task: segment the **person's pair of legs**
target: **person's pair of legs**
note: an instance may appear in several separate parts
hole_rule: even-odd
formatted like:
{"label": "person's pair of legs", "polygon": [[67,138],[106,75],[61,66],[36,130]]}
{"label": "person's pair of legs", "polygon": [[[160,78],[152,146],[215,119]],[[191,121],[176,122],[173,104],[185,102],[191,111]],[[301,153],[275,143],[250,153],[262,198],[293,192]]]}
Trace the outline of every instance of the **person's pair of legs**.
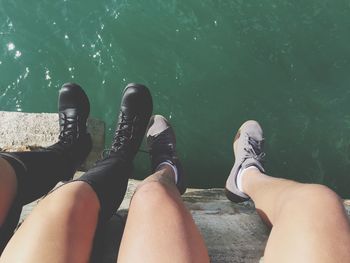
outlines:
{"label": "person's pair of legs", "polygon": [[226,183],[226,195],[232,202],[242,202],[251,198],[254,202],[259,216],[272,228],[264,254],[264,263],[279,262],[317,263],[350,262],[350,226],[341,199],[332,191],[323,185],[303,184],[284,179],[274,178],[266,175],[262,163],[264,155],[262,148],[263,144],[262,129],[256,121],[248,121],[241,126],[235,138],[234,143],[235,164]]}
{"label": "person's pair of legs", "polygon": [[64,85],[60,91],[58,102],[60,133],[58,142],[52,146],[31,152],[0,152],[0,254],[11,236],[18,222],[23,205],[27,204],[46,194],[60,181],[71,179],[77,169],[86,158],[91,149],[91,139],[90,135],[87,131],[86,123],[89,113],[90,108],[88,99],[85,93],[79,85],[69,83]]}
{"label": "person's pair of legs", "polygon": [[262,173],[257,169],[248,169],[244,175],[243,182],[243,190],[251,197],[255,204],[257,210],[260,215],[267,223],[272,225],[272,229],[266,246],[264,258],[264,263],[277,262],[320,263],[350,262],[350,229],[348,220],[342,203],[338,196],[332,191],[326,187],[321,185],[303,184],[283,179],[270,177]]}
{"label": "person's pair of legs", "polygon": [[61,180],[69,180],[73,175],[75,170],[74,163],[65,158],[60,153],[47,150],[40,152],[23,152],[0,155],[0,186],[0,252],[1,252],[12,234],[18,222],[21,211],[23,206],[46,194],[51,189]]}

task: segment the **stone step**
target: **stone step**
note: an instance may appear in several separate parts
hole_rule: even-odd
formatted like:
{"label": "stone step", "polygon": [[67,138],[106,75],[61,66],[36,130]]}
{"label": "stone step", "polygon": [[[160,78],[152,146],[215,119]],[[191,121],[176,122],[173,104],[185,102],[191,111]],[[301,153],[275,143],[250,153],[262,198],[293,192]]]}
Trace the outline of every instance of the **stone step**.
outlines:
{"label": "stone step", "polygon": [[[59,133],[58,114],[56,113],[32,113],[14,112],[0,111],[0,147],[1,151],[26,151],[42,147],[46,147],[57,142]],[[82,166],[80,170],[85,170],[92,166],[99,157],[104,149],[105,139],[105,125],[103,121],[93,118],[88,118],[88,130],[92,136],[93,144],[93,148],[86,161]]]}

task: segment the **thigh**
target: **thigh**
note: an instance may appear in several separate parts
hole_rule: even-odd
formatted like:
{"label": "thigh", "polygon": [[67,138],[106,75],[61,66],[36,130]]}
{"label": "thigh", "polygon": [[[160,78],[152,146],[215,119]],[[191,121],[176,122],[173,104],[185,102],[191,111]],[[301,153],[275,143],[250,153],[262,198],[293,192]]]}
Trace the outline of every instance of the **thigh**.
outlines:
{"label": "thigh", "polygon": [[278,262],[291,263],[325,263],[348,262],[350,259],[350,234],[348,222],[344,216],[340,214],[336,214],[331,211],[324,211],[324,213],[332,213],[329,215],[316,215],[316,217],[305,211],[298,212],[282,215],[277,224],[273,227],[265,250],[264,263]]}
{"label": "thigh", "polygon": [[184,263],[189,262],[209,262],[207,250],[203,239],[197,228],[191,215],[184,205],[176,188],[169,189],[160,183],[146,183],[137,191],[132,200],[124,233],[118,257],[118,262],[180,262]]}
{"label": "thigh", "polygon": [[91,250],[99,213],[99,203],[96,195],[88,184],[81,182],[74,182],[61,187],[42,200],[20,227],[6,247],[0,259],[0,262],[17,262],[38,263],[42,262],[63,263],[70,262],[79,263],[88,262]]}

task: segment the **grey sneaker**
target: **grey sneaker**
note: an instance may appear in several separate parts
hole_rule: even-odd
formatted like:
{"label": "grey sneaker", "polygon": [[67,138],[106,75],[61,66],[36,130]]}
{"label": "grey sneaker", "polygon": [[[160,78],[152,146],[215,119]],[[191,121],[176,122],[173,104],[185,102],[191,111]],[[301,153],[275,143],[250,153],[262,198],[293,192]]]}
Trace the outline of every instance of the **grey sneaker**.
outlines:
{"label": "grey sneaker", "polygon": [[163,116],[159,115],[155,115],[151,117],[147,131],[147,144],[149,149],[151,160],[152,171],[154,172],[158,165],[164,162],[168,162],[175,166],[177,169],[178,180],[176,185],[181,195],[186,192],[186,187],[183,169],[181,164],[177,156],[176,151],[176,139],[175,134],[172,128],[167,120]]}
{"label": "grey sneaker", "polygon": [[240,169],[244,169],[253,166],[257,167],[263,174],[265,172],[262,163],[265,154],[262,149],[264,140],[263,137],[263,132],[258,122],[251,120],[245,122],[239,129],[234,139],[233,145],[233,149],[235,158],[235,163],[226,182],[225,191],[227,198],[233,202],[237,203],[249,200],[249,196],[245,194],[238,189],[236,180],[238,173]]}

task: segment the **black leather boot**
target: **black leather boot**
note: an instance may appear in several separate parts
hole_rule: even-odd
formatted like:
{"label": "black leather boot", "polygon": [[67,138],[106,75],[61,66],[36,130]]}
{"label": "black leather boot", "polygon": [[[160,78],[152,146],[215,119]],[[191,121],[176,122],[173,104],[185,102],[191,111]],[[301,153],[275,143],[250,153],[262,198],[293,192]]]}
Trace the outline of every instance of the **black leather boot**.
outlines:
{"label": "black leather boot", "polygon": [[142,142],[153,108],[151,95],[147,87],[139,84],[129,84],[124,90],[119,113],[117,126],[111,148],[107,153],[102,160],[97,161],[94,167],[93,167],[77,180],[87,182],[95,191],[99,199],[101,207],[100,220],[103,221],[108,220],[114,211],[118,208],[124,197],[129,179],[131,175],[133,160]]}
{"label": "black leather boot", "polygon": [[88,98],[83,89],[79,85],[72,83],[68,83],[63,85],[59,92],[58,105],[59,116],[60,134],[58,143],[48,147],[48,150],[55,150],[64,154],[68,159],[74,163],[75,168],[77,168],[83,163],[90,152],[92,147],[92,142],[91,137],[87,130],[87,120],[90,110],[90,106]]}

